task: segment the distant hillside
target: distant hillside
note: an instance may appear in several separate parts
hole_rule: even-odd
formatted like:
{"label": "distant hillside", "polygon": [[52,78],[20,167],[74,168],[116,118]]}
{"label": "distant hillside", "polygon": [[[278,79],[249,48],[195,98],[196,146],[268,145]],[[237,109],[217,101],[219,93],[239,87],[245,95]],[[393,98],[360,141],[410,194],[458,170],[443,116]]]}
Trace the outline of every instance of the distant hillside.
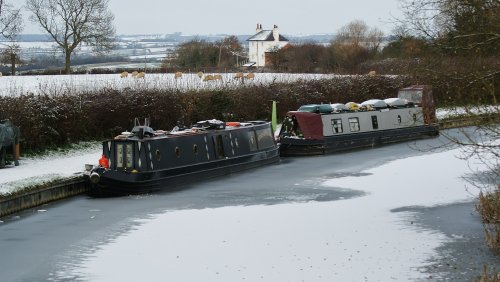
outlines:
{"label": "distant hillside", "polygon": [[[46,42],[51,41],[48,35],[42,34],[22,34],[18,36],[18,40],[16,41],[25,42]],[[0,41],[7,41],[4,37],[0,36]]]}
{"label": "distant hillside", "polygon": [[[123,34],[117,35],[117,41],[124,41],[147,42],[175,42],[180,43],[190,41],[196,39],[205,40],[211,42],[213,42],[232,35],[228,34],[200,35],[188,35],[177,32],[178,33],[166,34],[139,34],[131,35]],[[283,35],[292,42],[310,42],[325,43],[330,42],[333,38],[335,34],[323,34],[301,35],[289,35],[285,34]],[[44,34],[21,34],[18,38],[18,42],[50,42],[52,41],[48,35]],[[245,41],[254,34],[242,34],[236,36],[243,44]],[[0,36],[0,41],[7,41],[6,39]]]}
{"label": "distant hillside", "polygon": [[[177,45],[186,42],[194,40],[204,40],[210,42],[221,40],[231,35],[227,34],[199,35],[187,35],[180,32],[169,34],[150,34],[116,35],[116,47],[108,53],[100,55],[92,53],[92,47],[83,45],[73,54],[73,68],[85,69],[88,70],[99,68],[111,69],[122,68],[137,68],[141,67],[145,68],[149,67],[158,68],[165,57],[169,56]],[[44,34],[23,34],[18,37],[17,44],[20,48],[20,56],[23,63],[18,65],[17,69],[20,73],[32,70],[60,69],[64,64],[64,59],[62,53],[48,35]],[[297,43],[312,42],[322,44],[329,43],[335,35],[329,34],[307,35],[296,36],[283,34],[289,39],[291,43]],[[235,35],[246,50],[248,44],[248,40],[253,34]],[[0,71],[8,75],[10,68],[8,64],[0,65]],[[9,42],[4,38],[0,37],[0,41]],[[0,45],[0,52],[2,48]]]}

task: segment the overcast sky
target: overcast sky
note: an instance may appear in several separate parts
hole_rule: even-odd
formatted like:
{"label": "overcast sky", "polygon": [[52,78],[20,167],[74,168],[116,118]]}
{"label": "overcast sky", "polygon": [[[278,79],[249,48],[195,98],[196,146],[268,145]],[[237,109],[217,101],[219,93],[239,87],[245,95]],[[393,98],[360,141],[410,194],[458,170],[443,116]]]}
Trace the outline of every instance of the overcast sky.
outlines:
{"label": "overcast sky", "polygon": [[[271,29],[274,24],[278,25],[282,34],[299,35],[326,33],[334,33],[342,26],[357,18],[363,20],[370,26],[376,26],[388,34],[392,31],[391,17],[400,15],[398,0],[253,0],[173,0],[169,1],[161,0],[110,0],[110,10],[114,13],[116,30],[118,34],[164,34],[178,32],[185,34],[253,34],[257,23],[261,23],[264,29]],[[24,33],[43,33],[40,29],[27,21]],[[17,5],[25,2],[18,0],[7,1]],[[24,11],[25,18],[29,12]]]}

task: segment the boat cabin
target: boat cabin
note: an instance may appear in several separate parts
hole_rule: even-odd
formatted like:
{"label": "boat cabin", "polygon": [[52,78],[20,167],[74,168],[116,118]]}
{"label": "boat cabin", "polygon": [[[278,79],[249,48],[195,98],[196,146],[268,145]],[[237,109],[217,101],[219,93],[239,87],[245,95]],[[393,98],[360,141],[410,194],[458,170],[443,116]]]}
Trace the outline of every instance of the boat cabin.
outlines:
{"label": "boat cabin", "polygon": [[279,139],[281,146],[280,150],[285,155],[298,148],[305,149],[312,146],[316,151],[332,151],[398,141],[413,138],[419,135],[435,134],[437,130],[434,105],[431,92],[429,86],[414,86],[400,90],[397,98],[389,98],[384,100],[372,99],[359,104],[352,102],[344,104],[311,104],[302,106],[296,111],[288,112],[281,129]]}

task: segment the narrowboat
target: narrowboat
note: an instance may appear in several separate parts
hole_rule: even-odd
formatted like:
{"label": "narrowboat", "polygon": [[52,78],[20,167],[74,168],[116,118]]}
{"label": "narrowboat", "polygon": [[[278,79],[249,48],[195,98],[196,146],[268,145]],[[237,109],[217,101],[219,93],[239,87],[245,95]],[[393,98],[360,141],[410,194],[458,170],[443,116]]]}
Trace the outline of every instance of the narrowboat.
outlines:
{"label": "narrowboat", "polygon": [[197,123],[189,128],[180,128],[176,126],[172,131],[152,130],[147,119],[141,126],[136,118],[135,124],[131,132],[124,132],[113,139],[103,142],[103,152],[98,166],[90,167],[87,174],[90,184],[90,196],[111,196],[146,193],[161,190],[168,190],[183,184],[223,175],[268,164],[279,161],[279,151],[270,122],[260,121],[238,122],[230,122],[226,123],[218,120],[210,120]]}
{"label": "narrowboat", "polygon": [[423,85],[416,85],[399,90],[398,97],[383,100],[375,99],[369,100],[359,104],[352,102],[345,104],[320,104],[304,105],[297,110],[288,112],[282,125],[278,138],[281,156],[320,155],[345,150],[367,147],[373,147],[378,145],[427,137],[437,136],[439,133],[431,87]]}

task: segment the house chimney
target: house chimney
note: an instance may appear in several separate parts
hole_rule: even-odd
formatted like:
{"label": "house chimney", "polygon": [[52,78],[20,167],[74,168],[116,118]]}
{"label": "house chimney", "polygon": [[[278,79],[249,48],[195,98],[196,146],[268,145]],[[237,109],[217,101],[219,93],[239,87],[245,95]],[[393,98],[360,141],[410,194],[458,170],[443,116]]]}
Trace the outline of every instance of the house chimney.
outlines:
{"label": "house chimney", "polygon": [[262,25],[258,23],[257,24],[256,33],[258,33],[262,31]]}
{"label": "house chimney", "polygon": [[273,29],[272,33],[273,32],[274,41],[277,42],[279,41],[279,30],[277,25],[274,25]]}

